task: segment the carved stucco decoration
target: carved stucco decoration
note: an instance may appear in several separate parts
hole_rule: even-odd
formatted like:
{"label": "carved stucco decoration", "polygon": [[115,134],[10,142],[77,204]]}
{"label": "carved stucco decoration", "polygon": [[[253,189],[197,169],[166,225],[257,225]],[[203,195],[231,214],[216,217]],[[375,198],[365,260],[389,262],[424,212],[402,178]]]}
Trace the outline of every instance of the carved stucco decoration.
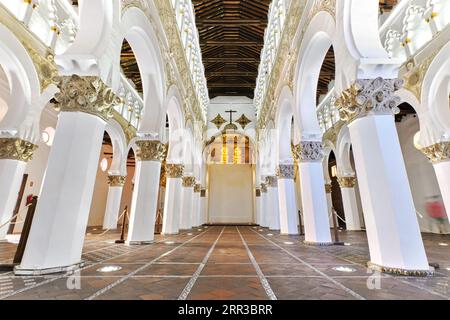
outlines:
{"label": "carved stucco decoration", "polygon": [[440,162],[450,161],[450,141],[443,141],[421,149],[421,150],[433,164],[442,163]]}
{"label": "carved stucco decoration", "polygon": [[354,188],[356,184],[356,177],[352,176],[347,176],[349,177],[338,177],[337,179],[339,184],[341,188]]}
{"label": "carved stucco decoration", "polygon": [[261,187],[260,190],[261,188],[261,193],[267,193],[267,185],[265,183],[261,183]]}
{"label": "carved stucco decoration", "polygon": [[191,176],[184,176],[182,179],[182,186],[187,188],[190,187],[194,187],[196,183],[196,181],[195,177]]}
{"label": "carved stucco decoration", "polygon": [[370,113],[381,114],[395,114],[399,112],[398,106],[401,101],[399,97],[395,95],[395,91],[399,90],[403,86],[403,81],[399,79],[384,79],[379,77],[375,79],[359,79],[349,88],[343,92],[341,96],[336,101],[336,106],[339,111],[341,120],[345,121],[349,123],[357,118],[366,116]]}
{"label": "carved stucco decoration", "polygon": [[176,178],[180,179],[183,177],[184,169],[184,165],[180,164],[167,164],[166,167],[166,173],[168,178]]}
{"label": "carved stucco decoration", "polygon": [[325,184],[325,190],[327,194],[328,192],[328,194],[332,192],[332,185],[330,184]]}
{"label": "carved stucco decoration", "polygon": [[108,182],[109,186],[114,187],[121,187],[125,185],[126,181],[126,176],[113,175],[109,175],[111,176],[108,176]]}
{"label": "carved stucco decoration", "polygon": [[214,119],[209,122],[213,123],[217,128],[218,129],[220,129],[223,124],[227,122],[219,113]]}
{"label": "carved stucco decoration", "polygon": [[310,19],[311,19],[317,14],[322,11],[328,12],[333,18],[335,18],[336,12],[335,13],[336,7],[336,0],[316,0],[314,4],[312,11],[311,9]]}
{"label": "carved stucco decoration", "polygon": [[322,142],[314,141],[301,141],[299,145],[294,146],[294,155],[295,159],[299,162],[317,162],[322,161],[324,156],[323,151],[323,147]]}
{"label": "carved stucco decoration", "polygon": [[127,144],[130,143],[131,140],[137,136],[137,132],[136,128],[131,125],[128,121],[127,119],[126,119],[116,111],[114,109],[113,114],[113,118],[121,127],[124,132],[126,138]]}
{"label": "carved stucco decoration", "polygon": [[201,184],[196,183],[194,186],[194,193],[200,193],[202,188]]}
{"label": "carved stucco decoration", "polygon": [[16,138],[0,138],[0,159],[2,160],[6,159],[27,162],[31,160],[34,152],[39,146],[33,144],[33,143]]}
{"label": "carved stucco decoration", "polygon": [[165,160],[166,154],[166,146],[158,140],[143,140],[139,141],[136,141],[137,150],[136,155],[136,159],[139,161],[152,161],[161,162]]}
{"label": "carved stucco decoration", "polygon": [[265,183],[267,187],[275,188],[278,187],[278,180],[277,176],[267,176],[265,179]]}
{"label": "carved stucco decoration", "polygon": [[82,112],[92,114],[98,116],[106,121],[111,118],[113,118],[113,109],[115,105],[122,104],[122,100],[114,94],[111,88],[105,85],[100,78],[92,76],[81,77],[77,75],[57,77],[58,86],[61,92],[55,94],[55,99],[57,102],[56,108],[66,112]]}
{"label": "carved stucco decoration", "polygon": [[252,122],[251,120],[247,118],[245,114],[242,114],[241,117],[236,120],[236,124],[237,123],[243,128],[241,129],[245,129],[247,126],[248,125]]}
{"label": "carved stucco decoration", "polygon": [[292,164],[287,165],[285,164],[281,164],[283,165],[279,165],[277,171],[277,175],[279,179],[294,179],[295,177],[295,166]]}

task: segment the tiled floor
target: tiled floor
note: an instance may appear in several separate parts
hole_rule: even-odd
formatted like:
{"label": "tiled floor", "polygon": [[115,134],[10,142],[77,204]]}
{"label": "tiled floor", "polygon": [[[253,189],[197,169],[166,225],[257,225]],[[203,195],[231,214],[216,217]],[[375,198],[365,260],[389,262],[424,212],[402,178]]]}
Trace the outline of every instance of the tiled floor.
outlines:
{"label": "tiled floor", "polygon": [[[87,266],[75,274],[34,277],[15,277],[12,272],[0,271],[0,299],[228,299],[381,299],[450,299],[450,248],[441,244],[450,244],[450,236],[423,235],[429,261],[440,265],[434,276],[424,278],[402,277],[373,273],[364,266],[369,259],[366,237],[364,232],[341,232],[340,237],[351,246],[314,247],[302,245],[300,236],[282,236],[275,232],[255,227],[215,226],[185,231],[175,236],[157,236],[154,244],[142,246],[131,246],[114,244],[117,234],[100,235],[101,230],[90,230],[86,238],[83,256]],[[0,262],[7,263],[11,261],[16,245],[0,241]],[[105,266],[120,266],[120,270],[108,273],[100,273],[98,269]],[[340,267],[350,272],[339,271],[333,268]]]}

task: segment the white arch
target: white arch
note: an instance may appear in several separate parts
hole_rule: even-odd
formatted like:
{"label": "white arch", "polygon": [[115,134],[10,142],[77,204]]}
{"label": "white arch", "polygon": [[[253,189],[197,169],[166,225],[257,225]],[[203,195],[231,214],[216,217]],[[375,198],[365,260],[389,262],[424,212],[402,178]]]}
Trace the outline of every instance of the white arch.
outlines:
{"label": "white arch", "polygon": [[329,140],[325,140],[323,146],[324,157],[323,162],[324,175],[325,183],[331,183],[331,178],[329,174],[329,158],[331,154],[332,151],[336,158],[336,149],[333,143]]}
{"label": "white arch", "polygon": [[111,139],[112,143],[113,151],[113,159],[109,170],[109,174],[114,175],[118,175],[127,176],[127,161],[129,148],[128,147],[126,137],[124,132],[122,128],[117,121],[111,119],[107,122],[105,130],[108,134]]}
{"label": "white arch", "polygon": [[293,163],[293,158],[291,149],[292,133],[293,127],[292,123],[292,119],[294,114],[294,98],[290,89],[287,85],[281,91],[278,101],[278,105],[276,119],[276,127],[278,138],[276,142],[277,144],[277,159],[279,163]]}
{"label": "white arch", "polygon": [[335,155],[336,157],[338,176],[347,176],[354,175],[355,173],[351,163],[350,156],[351,143],[350,134],[348,127],[344,125],[340,131],[337,138],[336,149]]}
{"label": "white arch", "polygon": [[174,85],[169,88],[167,95],[166,111],[169,121],[169,147],[167,159],[167,163],[182,163],[184,151],[184,146],[185,132],[183,110],[181,105],[183,100],[179,91],[177,87]]}

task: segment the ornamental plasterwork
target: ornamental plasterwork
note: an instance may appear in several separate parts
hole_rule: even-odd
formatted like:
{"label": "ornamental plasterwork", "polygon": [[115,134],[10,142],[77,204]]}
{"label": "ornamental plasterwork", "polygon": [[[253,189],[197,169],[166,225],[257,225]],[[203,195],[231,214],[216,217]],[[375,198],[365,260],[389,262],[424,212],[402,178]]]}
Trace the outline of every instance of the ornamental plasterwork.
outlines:
{"label": "ornamental plasterwork", "polygon": [[328,192],[328,194],[332,192],[332,185],[330,184],[325,184],[325,190],[327,194]]}
{"label": "ornamental plasterwork", "polygon": [[161,162],[165,160],[166,154],[166,146],[158,140],[142,140],[140,141],[136,141],[137,148],[136,157],[137,161],[154,161]]}
{"label": "ornamental plasterwork", "polygon": [[323,146],[321,142],[315,141],[301,141],[299,145],[294,146],[294,155],[295,159],[299,162],[315,162],[322,161],[324,156],[323,151]]}
{"label": "ornamental plasterwork", "polygon": [[26,141],[16,138],[0,138],[0,159],[4,160],[5,159],[27,162],[31,160],[34,152],[38,147],[30,142]]}
{"label": "ornamental plasterwork", "polygon": [[406,67],[408,71],[404,76],[405,81],[404,84],[404,88],[408,90],[413,93],[416,98],[421,102],[422,87],[425,76],[431,64],[437,55],[437,51],[419,64],[416,66],[412,60],[407,62]]}
{"label": "ornamental plasterwork", "polygon": [[98,116],[106,121],[113,118],[113,114],[114,106],[122,104],[122,100],[114,94],[114,93],[99,77],[91,76],[81,77],[77,75],[70,76],[65,76],[56,78],[60,92],[55,94],[55,99],[57,103],[55,107],[65,112],[82,112],[92,114]]}
{"label": "ornamental plasterwork", "polygon": [[197,184],[197,182],[194,186],[194,193],[200,193],[202,188],[201,184]]}
{"label": "ornamental plasterwork", "polygon": [[350,176],[348,177],[338,177],[337,179],[339,184],[341,188],[354,188],[356,184],[356,177]]}
{"label": "ornamental plasterwork", "polygon": [[312,10],[311,11],[310,18],[312,19],[315,15],[321,11],[325,11],[329,13],[334,19],[335,17],[336,0],[316,0]]}
{"label": "ornamental plasterwork", "polygon": [[245,114],[242,114],[240,118],[235,121],[237,123],[243,128],[241,129],[245,129],[247,125],[251,123],[252,121],[245,116]]}
{"label": "ornamental plasterwork", "polygon": [[340,112],[340,117],[343,121],[350,122],[357,118],[366,116],[370,113],[383,114],[395,114],[399,111],[398,106],[401,101],[399,97],[395,95],[395,91],[399,90],[403,86],[403,81],[398,79],[384,79],[379,77],[375,79],[359,79],[349,88],[341,93],[343,94],[336,101],[336,106]]}
{"label": "ornamental plasterwork", "polygon": [[42,93],[50,84],[55,84],[54,79],[58,74],[58,68],[54,60],[54,55],[51,49],[47,47],[44,43],[33,34],[7,10],[0,4],[0,23],[6,26],[16,37],[22,44],[29,54],[32,61],[36,69],[40,83],[40,88]]}
{"label": "ornamental plasterwork", "polygon": [[265,182],[267,186],[268,187],[274,188],[278,187],[278,180],[277,176],[268,176],[265,178]]}
{"label": "ornamental plasterwork", "polygon": [[125,185],[126,181],[126,176],[111,175],[109,176],[108,177],[108,182],[109,186],[114,187],[121,187]]}
{"label": "ornamental plasterwork", "polygon": [[128,120],[124,118],[121,114],[114,110],[113,111],[113,118],[121,127],[124,133],[126,138],[127,144],[130,143],[131,140],[137,136],[137,132],[136,128],[131,125],[128,121]]}
{"label": "ornamental plasterwork", "polygon": [[442,162],[446,161],[450,161],[450,141],[443,141],[427,147],[422,148],[421,150],[433,164],[441,163]]}
{"label": "ornamental plasterwork", "polygon": [[218,129],[220,129],[223,124],[227,122],[219,113],[214,119],[209,122],[213,123],[217,128]]}
{"label": "ornamental plasterwork", "polygon": [[261,193],[267,193],[267,185],[265,183],[261,183],[261,189],[260,187]]}
{"label": "ornamental plasterwork", "polygon": [[283,165],[279,165],[277,171],[277,175],[279,179],[294,179],[295,177],[295,166],[292,164],[287,165],[285,164],[281,164]]}
{"label": "ornamental plasterwork", "polygon": [[196,183],[196,181],[195,177],[189,176],[184,176],[182,179],[182,186],[187,188],[190,187],[194,187]]}
{"label": "ornamental plasterwork", "polygon": [[166,164],[166,173],[168,178],[176,178],[180,179],[183,177],[184,169],[184,165],[180,164]]}

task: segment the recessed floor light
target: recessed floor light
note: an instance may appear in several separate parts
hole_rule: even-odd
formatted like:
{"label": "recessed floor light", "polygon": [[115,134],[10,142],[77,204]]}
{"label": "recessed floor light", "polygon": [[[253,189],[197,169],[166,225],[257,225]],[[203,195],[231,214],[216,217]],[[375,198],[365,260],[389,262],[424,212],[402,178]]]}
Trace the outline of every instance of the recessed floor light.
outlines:
{"label": "recessed floor light", "polygon": [[268,234],[266,235],[268,236],[272,236],[274,235],[270,233]]}
{"label": "recessed floor light", "polygon": [[289,245],[293,245],[294,243],[295,242],[290,242],[286,241],[285,243],[284,241],[284,244]]}
{"label": "recessed floor light", "polygon": [[198,231],[202,231],[202,229],[198,229]]}
{"label": "recessed floor light", "polygon": [[351,243],[344,243],[344,246],[351,246]]}
{"label": "recessed floor light", "polygon": [[262,229],[257,230],[260,232],[261,232],[264,230]]}
{"label": "recessed floor light", "polygon": [[448,246],[448,244],[446,243],[441,242],[437,244],[440,246]]}
{"label": "recessed floor light", "polygon": [[87,233],[87,235],[92,235],[92,233]]}
{"label": "recessed floor light", "polygon": [[170,245],[176,243],[173,241],[167,241],[163,243]]}
{"label": "recessed floor light", "polygon": [[188,236],[192,236],[194,234],[190,233],[187,233]]}
{"label": "recessed floor light", "polygon": [[111,266],[105,266],[96,270],[98,272],[106,273],[119,271],[120,270],[123,268],[119,266],[109,265]]}
{"label": "recessed floor light", "polygon": [[344,266],[337,266],[339,267],[334,267],[333,270],[340,272],[350,273],[358,271],[355,269],[350,267]]}
{"label": "recessed floor light", "polygon": [[450,271],[450,267],[447,267],[446,270],[449,271]]}

